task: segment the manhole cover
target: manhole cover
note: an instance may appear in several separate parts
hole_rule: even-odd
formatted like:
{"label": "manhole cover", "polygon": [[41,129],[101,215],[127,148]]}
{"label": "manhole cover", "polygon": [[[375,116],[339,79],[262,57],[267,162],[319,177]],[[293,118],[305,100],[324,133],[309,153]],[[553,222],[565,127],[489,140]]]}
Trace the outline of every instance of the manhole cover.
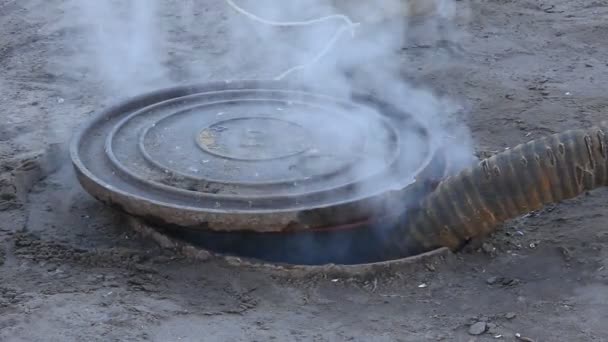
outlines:
{"label": "manhole cover", "polygon": [[417,177],[441,177],[442,167],[425,129],[409,114],[366,96],[355,95],[348,99],[333,98],[317,91],[277,81],[241,81],[212,83],[197,86],[173,88],[143,95],[103,111],[86,125],[73,140],[71,154],[79,180],[85,189],[98,199],[166,229],[182,228],[186,231],[237,231],[270,232],[319,230],[366,220],[406,206],[408,197],[418,184]]}

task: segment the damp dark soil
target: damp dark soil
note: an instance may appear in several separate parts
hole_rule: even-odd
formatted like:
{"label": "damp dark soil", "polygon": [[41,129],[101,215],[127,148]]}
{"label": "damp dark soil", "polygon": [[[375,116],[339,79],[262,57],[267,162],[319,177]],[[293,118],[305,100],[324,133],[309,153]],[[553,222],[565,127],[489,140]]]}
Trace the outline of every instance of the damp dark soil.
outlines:
{"label": "damp dark soil", "polygon": [[[219,259],[195,260],[159,248],[155,243],[136,236],[122,217],[89,197],[77,184],[66,159],[47,160],[38,154],[52,143],[64,143],[73,127],[110,100],[85,64],[64,65],[77,52],[83,38],[78,25],[64,19],[70,0],[0,0],[0,120],[0,341],[511,341],[608,341],[608,231],[606,227],[608,192],[602,189],[508,222],[492,237],[465,252],[425,261],[417,268],[396,268],[390,272],[354,277],[337,277],[330,273],[284,274],[230,264]],[[463,55],[455,57],[421,44],[404,47],[401,54],[404,76],[465,102],[468,121],[479,153],[489,154],[531,139],[570,128],[586,127],[607,117],[608,101],[605,90],[608,83],[607,2],[580,0],[542,2],[534,0],[479,1],[462,40]],[[224,42],[229,9],[220,1],[200,3],[195,9],[197,35],[172,26],[168,47],[174,52],[166,63],[174,82],[186,82],[194,67],[205,65],[198,77],[216,79],[251,76],[252,61],[230,70],[221,62],[229,50]],[[170,26],[177,17],[167,11],[164,22]],[[46,178],[37,180],[54,165],[59,169]]]}

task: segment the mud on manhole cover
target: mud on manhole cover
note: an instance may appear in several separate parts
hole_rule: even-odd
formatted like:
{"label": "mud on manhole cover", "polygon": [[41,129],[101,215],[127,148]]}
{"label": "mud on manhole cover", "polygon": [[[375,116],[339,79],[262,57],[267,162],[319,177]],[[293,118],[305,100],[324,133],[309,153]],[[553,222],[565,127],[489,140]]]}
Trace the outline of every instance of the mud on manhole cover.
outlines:
{"label": "mud on manhole cover", "polygon": [[139,218],[178,238],[186,239],[208,249],[269,260],[302,263],[349,263],[383,259],[378,253],[382,244],[383,218],[398,214],[429,190],[425,182],[442,178],[446,169],[444,160],[434,147],[426,129],[410,115],[371,97],[355,94],[347,99],[329,96],[322,92],[277,81],[241,81],[213,83],[162,90],[129,100],[102,112],[84,126],[72,140],[71,155],[79,180],[85,189],[96,198]]}

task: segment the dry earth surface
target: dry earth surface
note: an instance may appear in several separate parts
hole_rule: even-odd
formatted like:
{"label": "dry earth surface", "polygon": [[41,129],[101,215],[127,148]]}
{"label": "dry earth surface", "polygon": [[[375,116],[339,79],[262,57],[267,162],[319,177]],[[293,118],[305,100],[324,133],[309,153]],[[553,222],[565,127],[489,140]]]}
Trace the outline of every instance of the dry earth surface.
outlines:
{"label": "dry earth surface", "polygon": [[[197,261],[185,259],[134,235],[120,216],[85,194],[76,183],[67,159],[60,159],[59,170],[33,186],[28,197],[18,192],[45,161],[34,156],[51,143],[65,143],[73,127],[110,101],[85,64],[66,69],[66,60],[78,52],[84,38],[79,27],[65,20],[67,2],[63,0],[0,0],[0,118],[0,341],[493,341],[608,341],[608,232],[606,228],[608,193],[602,189],[508,222],[478,250],[432,260],[419,267],[410,267],[362,278],[336,278],[322,274],[295,277],[228,265],[220,260]],[[608,20],[608,3],[604,0],[481,0],[461,42],[465,53],[461,57],[446,59],[445,51],[410,45],[402,51],[404,75],[466,103],[468,123],[479,151],[491,153],[537,137],[575,127],[586,127],[603,119],[608,111]],[[168,44],[173,52],[166,62],[174,83],[189,82],[192,69],[205,60],[206,70],[196,75],[204,79],[223,79],[256,68],[249,59],[239,69],[221,64],[230,47],[222,40],[231,11],[220,1],[201,1],[194,14],[202,18],[188,31],[175,23]],[[170,24],[180,18],[167,3],[166,23]],[[30,169],[28,179],[14,177]]]}

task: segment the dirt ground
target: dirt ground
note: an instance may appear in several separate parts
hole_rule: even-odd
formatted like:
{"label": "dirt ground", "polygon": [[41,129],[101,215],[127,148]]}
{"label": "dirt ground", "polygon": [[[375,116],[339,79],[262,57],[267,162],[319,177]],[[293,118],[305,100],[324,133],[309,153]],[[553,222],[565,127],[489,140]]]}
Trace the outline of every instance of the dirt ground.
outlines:
{"label": "dirt ground", "polygon": [[[79,30],[61,21],[64,0],[0,0],[0,118],[0,341],[486,341],[608,341],[608,232],[606,226],[608,192],[601,189],[507,223],[478,250],[435,259],[421,265],[356,279],[318,275],[297,277],[229,265],[220,260],[192,261],[158,248],[155,244],[135,236],[119,215],[98,203],[78,188],[67,160],[62,160],[59,171],[34,185],[26,202],[16,190],[15,168],[53,142],[65,143],[71,129],[108,101],[85,67],[67,73],[61,63],[79,48]],[[404,71],[409,77],[459,99],[468,106],[467,121],[479,150],[491,153],[537,137],[575,127],[586,127],[606,118],[608,99],[605,91],[608,80],[608,3],[603,0],[486,0],[480,2],[462,40],[465,55],[448,63],[432,64],[441,52],[419,46],[402,50]],[[180,65],[194,49],[186,34],[169,41],[173,47],[182,47],[169,63],[176,82],[191,81]],[[219,65],[207,75],[215,80],[228,77],[229,70],[219,64],[225,48],[213,41],[194,45]],[[226,9],[219,0],[199,9],[212,15],[205,38],[221,34]]]}

